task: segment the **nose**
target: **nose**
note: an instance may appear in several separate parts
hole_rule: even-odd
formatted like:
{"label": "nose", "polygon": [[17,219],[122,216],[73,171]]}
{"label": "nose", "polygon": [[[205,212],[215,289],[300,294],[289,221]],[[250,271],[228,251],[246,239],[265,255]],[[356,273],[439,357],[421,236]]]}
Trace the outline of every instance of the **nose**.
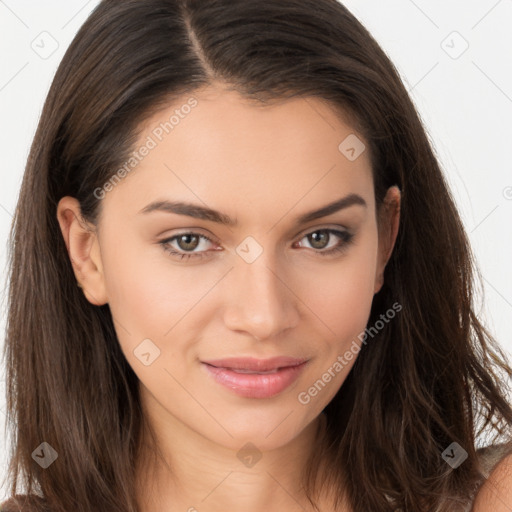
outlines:
{"label": "nose", "polygon": [[269,339],[277,336],[285,330],[297,326],[299,319],[299,313],[297,306],[299,300],[293,291],[288,274],[275,265],[275,260],[268,252],[264,251],[257,260],[249,264],[241,259],[235,263],[235,267],[228,278],[227,298],[224,313],[224,322],[227,328],[233,331],[244,332],[259,340]]}

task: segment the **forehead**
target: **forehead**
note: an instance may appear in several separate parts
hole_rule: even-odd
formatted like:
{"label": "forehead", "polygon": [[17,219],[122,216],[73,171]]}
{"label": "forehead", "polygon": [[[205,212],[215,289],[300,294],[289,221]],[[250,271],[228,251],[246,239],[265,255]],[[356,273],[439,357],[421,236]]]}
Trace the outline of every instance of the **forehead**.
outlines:
{"label": "forehead", "polygon": [[183,97],[154,114],[140,127],[139,138],[133,150],[139,154],[136,164],[113,190],[107,193],[107,202],[115,202],[133,211],[140,209],[151,200],[169,198],[201,202],[222,211],[233,210],[233,216],[243,220],[244,210],[253,215],[262,215],[266,209],[275,215],[300,205],[305,209],[327,203],[350,193],[364,195],[371,208],[373,199],[367,195],[373,191],[370,160],[363,138],[343,119],[340,111],[324,100],[314,97],[297,97],[264,104],[243,97],[238,92],[212,86]]}

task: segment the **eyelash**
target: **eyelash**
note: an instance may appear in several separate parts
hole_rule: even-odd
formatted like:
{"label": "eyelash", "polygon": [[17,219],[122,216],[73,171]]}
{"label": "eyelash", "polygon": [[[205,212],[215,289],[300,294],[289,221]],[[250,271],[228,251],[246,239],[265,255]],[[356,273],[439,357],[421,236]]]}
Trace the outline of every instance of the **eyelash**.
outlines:
{"label": "eyelash", "polygon": [[[319,256],[330,256],[344,252],[353,241],[354,234],[345,231],[341,231],[327,228],[325,229],[318,229],[305,234],[301,239],[305,238],[315,233],[324,232],[338,236],[342,241],[336,246],[328,250],[317,250],[313,249]],[[169,244],[175,240],[182,236],[189,235],[195,236],[213,243],[216,243],[208,237],[199,233],[189,232],[183,232],[172,237],[161,241],[159,243],[166,252],[173,256],[178,257],[181,259],[200,258],[204,257],[205,251],[196,253],[179,252],[171,248]]]}

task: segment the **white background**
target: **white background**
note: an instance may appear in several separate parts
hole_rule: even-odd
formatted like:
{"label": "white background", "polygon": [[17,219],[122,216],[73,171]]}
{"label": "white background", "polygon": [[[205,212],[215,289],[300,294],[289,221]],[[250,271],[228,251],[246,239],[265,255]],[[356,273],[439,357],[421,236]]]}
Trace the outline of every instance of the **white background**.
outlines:
{"label": "white background", "polygon": [[[480,314],[508,354],[512,353],[512,121],[512,0],[347,0],[345,4],[373,34],[397,66],[425,123],[458,204],[482,273],[485,295],[476,297],[482,304]],[[0,184],[0,261],[3,292],[0,323],[0,349],[3,345],[5,325],[5,265],[7,237],[30,144],[33,137],[44,99],[58,64],[75,33],[98,2],[82,0],[0,0],[0,137],[1,145]],[[2,360],[0,392],[0,479],[4,478],[9,440],[3,435],[5,418],[3,411],[5,404],[4,365]],[[0,488],[0,501],[8,491]]]}

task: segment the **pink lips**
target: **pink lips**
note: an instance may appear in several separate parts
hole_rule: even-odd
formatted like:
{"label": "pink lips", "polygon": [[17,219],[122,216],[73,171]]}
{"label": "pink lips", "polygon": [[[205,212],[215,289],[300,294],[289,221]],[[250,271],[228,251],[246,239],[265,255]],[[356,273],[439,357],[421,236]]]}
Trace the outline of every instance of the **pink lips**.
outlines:
{"label": "pink lips", "polygon": [[260,360],[252,358],[237,358],[205,361],[201,364],[217,382],[227,387],[240,396],[252,398],[268,398],[281,392],[294,382],[306,365],[307,359],[282,356],[265,360]]}

